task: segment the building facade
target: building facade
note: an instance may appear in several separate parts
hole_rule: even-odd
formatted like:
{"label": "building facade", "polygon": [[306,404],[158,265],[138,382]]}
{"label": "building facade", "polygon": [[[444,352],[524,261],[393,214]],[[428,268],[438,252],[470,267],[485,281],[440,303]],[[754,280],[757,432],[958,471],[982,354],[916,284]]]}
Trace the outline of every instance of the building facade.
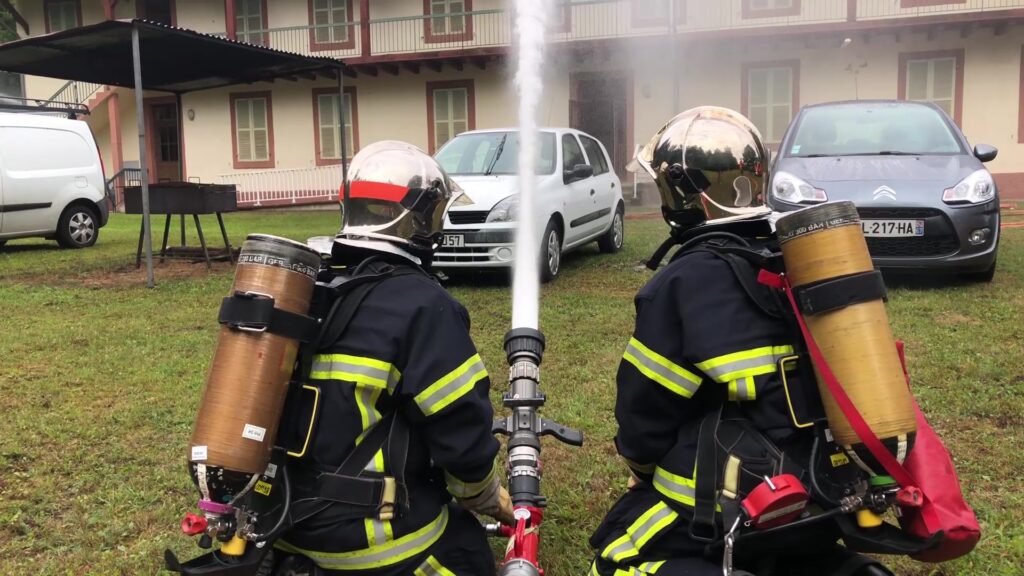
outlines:
{"label": "building facade", "polygon": [[[539,112],[541,125],[574,127],[592,133],[606,145],[625,184],[634,180],[624,169],[634,150],[676,112],[695,105],[715,104],[740,110],[756,122],[767,142],[775,145],[800,105],[838,100],[893,98],[934,101],[951,115],[972,142],[995,145],[1001,153],[989,166],[996,175],[1004,198],[1024,198],[1024,0],[552,0],[544,102]],[[237,183],[243,204],[268,205],[337,200],[342,147],[351,155],[363,145],[382,139],[404,139],[432,152],[460,131],[516,125],[513,40],[514,8],[509,0],[2,0],[15,12],[20,36],[44,34],[111,18],[143,18],[288,51],[342,59],[347,66],[342,107],[336,82],[298,78],[183,95],[180,112],[172,95],[146,93],[144,111],[152,179]],[[26,97],[86,103],[93,111],[88,118],[101,147],[108,179],[138,166],[135,104],[130,90],[29,76],[23,80]]]}

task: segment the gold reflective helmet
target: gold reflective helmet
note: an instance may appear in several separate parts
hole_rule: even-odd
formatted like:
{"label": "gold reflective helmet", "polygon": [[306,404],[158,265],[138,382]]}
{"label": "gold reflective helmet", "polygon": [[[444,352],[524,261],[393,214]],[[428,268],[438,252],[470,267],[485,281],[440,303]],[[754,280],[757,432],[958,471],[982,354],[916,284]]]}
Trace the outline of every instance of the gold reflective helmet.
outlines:
{"label": "gold reflective helmet", "polygon": [[444,215],[452,197],[460,191],[443,169],[434,159],[416,146],[398,141],[381,141],[363,148],[353,159],[348,171],[347,186],[347,198],[342,199],[344,223],[336,238],[337,242],[361,248],[381,250],[401,253],[406,250],[416,257],[431,255],[443,226]]}
{"label": "gold reflective helmet", "polygon": [[680,113],[661,128],[647,144],[638,151],[630,170],[641,168],[653,179],[661,195],[663,216],[672,228],[684,230],[708,221],[720,221],[727,218],[744,218],[768,213],[764,200],[768,182],[767,168],[769,160],[757,128],[741,114],[722,107],[702,106]]}

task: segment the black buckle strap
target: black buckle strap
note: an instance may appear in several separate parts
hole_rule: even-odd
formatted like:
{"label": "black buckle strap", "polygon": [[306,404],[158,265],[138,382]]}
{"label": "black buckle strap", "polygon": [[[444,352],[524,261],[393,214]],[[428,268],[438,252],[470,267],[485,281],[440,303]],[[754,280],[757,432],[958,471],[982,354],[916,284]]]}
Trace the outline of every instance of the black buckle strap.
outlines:
{"label": "black buckle strap", "polygon": [[271,295],[251,291],[239,292],[223,299],[218,318],[218,322],[234,329],[249,332],[267,332],[303,342],[314,341],[321,325],[317,319],[304,315],[291,312],[275,307],[275,300]]}
{"label": "black buckle strap", "polygon": [[349,476],[327,473],[322,473],[317,477],[315,490],[318,497],[335,502],[375,512],[383,505],[390,503],[386,501],[386,478],[362,477]]}
{"label": "black buckle strap", "polygon": [[823,281],[810,286],[794,289],[794,293],[802,313],[807,316],[831,311],[855,304],[879,299],[887,300],[887,293],[881,274],[877,269],[869,272],[860,273]]}
{"label": "black buckle strap", "polygon": [[721,407],[705,416],[701,423],[698,437],[694,513],[690,528],[691,539],[704,542],[711,542],[718,538],[718,529],[715,516],[717,498],[716,495],[718,471],[716,433],[721,417]]}

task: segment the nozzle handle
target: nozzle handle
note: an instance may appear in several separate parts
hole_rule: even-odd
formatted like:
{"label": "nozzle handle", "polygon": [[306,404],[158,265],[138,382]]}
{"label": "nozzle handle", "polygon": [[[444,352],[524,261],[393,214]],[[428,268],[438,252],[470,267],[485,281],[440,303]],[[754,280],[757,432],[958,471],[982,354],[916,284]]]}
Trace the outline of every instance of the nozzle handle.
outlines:
{"label": "nozzle handle", "polygon": [[563,443],[578,447],[583,445],[583,435],[581,431],[571,428],[547,419],[541,419],[541,429],[539,433],[541,436],[550,435],[554,437]]}

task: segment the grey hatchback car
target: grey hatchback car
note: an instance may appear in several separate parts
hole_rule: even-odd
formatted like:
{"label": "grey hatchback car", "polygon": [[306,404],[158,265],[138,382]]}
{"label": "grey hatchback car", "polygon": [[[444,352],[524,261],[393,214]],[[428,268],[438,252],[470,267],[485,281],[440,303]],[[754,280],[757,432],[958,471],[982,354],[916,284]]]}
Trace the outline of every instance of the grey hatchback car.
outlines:
{"label": "grey hatchback car", "polygon": [[877,268],[960,273],[980,281],[991,281],[995,272],[1000,222],[998,192],[994,180],[983,164],[995,158],[997,149],[981,143],[972,150],[965,136],[943,111],[932,103],[897,101],[855,101],[805,106],[788,127],[773,166],[768,205],[777,211],[790,211],[826,201],[851,200],[857,205],[870,252]]}

